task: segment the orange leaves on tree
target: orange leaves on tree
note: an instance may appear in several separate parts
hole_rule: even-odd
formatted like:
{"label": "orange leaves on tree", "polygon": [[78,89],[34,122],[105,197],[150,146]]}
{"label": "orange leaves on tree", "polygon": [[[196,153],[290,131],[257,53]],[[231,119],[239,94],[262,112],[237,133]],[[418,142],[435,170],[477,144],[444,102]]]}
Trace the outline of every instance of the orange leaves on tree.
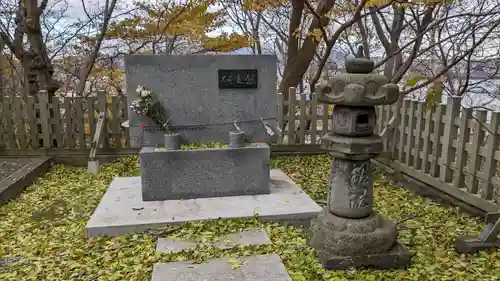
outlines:
{"label": "orange leaves on tree", "polygon": [[366,5],[367,7],[371,7],[383,5],[387,4],[392,1],[390,0],[367,0]]}
{"label": "orange leaves on tree", "polygon": [[244,0],[242,1],[243,5],[243,9],[245,10],[249,10],[259,12],[261,12],[267,9],[274,8],[281,6],[289,2],[290,1],[284,0]]}
{"label": "orange leaves on tree", "polygon": [[125,75],[124,70],[122,69],[117,69],[101,67],[99,68],[94,68],[91,74],[94,77],[106,77],[114,81],[124,81]]}
{"label": "orange leaves on tree", "polygon": [[234,50],[250,46],[251,43],[248,37],[243,35],[233,33],[229,35],[223,34],[219,36],[215,37],[205,37],[204,40],[203,45],[205,49],[220,52],[225,52]]}
{"label": "orange leaves on tree", "polygon": [[223,17],[217,12],[208,12],[209,2],[201,1],[189,1],[189,3],[170,3],[148,4],[136,4],[138,7],[136,14],[131,15],[127,18],[111,25],[106,35],[108,39],[120,38],[126,40],[153,40],[156,38],[181,36],[193,40],[199,40],[203,38],[204,34],[223,25],[224,24]]}
{"label": "orange leaves on tree", "polygon": [[[194,46],[199,46],[218,51],[226,51],[248,46],[250,44],[247,36],[235,34],[228,35],[224,34],[217,37],[208,37],[207,34],[217,30],[226,25],[226,11],[222,10],[216,11],[210,11],[208,7],[216,1],[196,0],[191,0],[186,3],[172,2],[164,2],[149,4],[136,4],[138,8],[134,14],[129,15],[129,17],[111,25],[107,33],[107,39],[119,39],[134,43],[149,42],[164,42],[171,38],[179,39],[188,42]],[[141,53],[146,53],[152,51],[147,49],[137,51]]]}
{"label": "orange leaves on tree", "polygon": [[315,28],[311,33],[310,31],[310,36],[313,36],[314,40],[318,42],[321,41],[323,34],[320,28]]}

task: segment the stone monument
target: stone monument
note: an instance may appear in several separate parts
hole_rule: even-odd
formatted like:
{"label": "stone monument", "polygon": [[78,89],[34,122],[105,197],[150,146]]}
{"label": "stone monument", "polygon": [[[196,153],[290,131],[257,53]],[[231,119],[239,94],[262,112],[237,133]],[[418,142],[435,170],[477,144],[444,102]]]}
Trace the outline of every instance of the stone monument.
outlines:
{"label": "stone monument", "polygon": [[[141,178],[143,201],[153,201],[265,194],[270,194],[269,156],[270,149],[266,142],[272,142],[276,129],[276,56],[208,56],[132,55],[125,58],[127,79],[128,102],[133,109],[139,92],[152,102],[162,114],[155,114],[164,117],[158,122],[150,122],[157,119],[141,115],[142,110],[130,110],[130,124],[131,146],[141,146],[140,154]],[[227,142],[229,139],[229,148],[206,148],[191,150],[180,150],[180,143],[187,144],[194,142]],[[143,136],[137,141],[137,135]],[[156,148],[164,144],[164,148]]]}
{"label": "stone monument", "polygon": [[[130,108],[129,132],[132,146],[139,147],[140,176],[114,179],[86,226],[86,236],[107,235],[113,236],[133,232],[139,232],[188,221],[225,218],[249,218],[258,215],[259,219],[279,221],[295,224],[308,224],[322,209],[288,177],[282,170],[269,168],[270,152],[269,142],[275,137],[277,100],[276,89],[277,64],[275,56],[249,56],[226,55],[204,56],[132,55],[125,58],[128,101]],[[193,147],[178,144],[221,142],[225,145]]]}
{"label": "stone monument", "polygon": [[[183,143],[198,142],[227,142],[229,132],[241,129],[245,134],[246,140],[273,143],[277,135],[267,134],[266,125],[275,130],[277,122],[277,98],[276,91],[277,69],[277,57],[272,55],[129,55],[125,57],[126,84],[129,107],[138,96],[136,90],[137,86],[144,86],[158,96],[158,100],[166,110],[169,120],[169,129],[174,133],[179,133]],[[164,145],[164,130],[147,118],[140,116],[129,110],[129,130],[131,147],[138,147]],[[145,125],[145,130],[141,129],[140,125]]]}
{"label": "stone monument", "polygon": [[364,57],[361,46],[355,59],[347,59],[346,66],[347,74],[339,74],[332,77],[328,84],[320,85],[318,97],[321,102],[335,105],[333,113],[333,130],[323,137],[321,147],[329,152],[333,159],[328,195],[328,204],[311,224],[309,245],[317,249],[318,258],[325,268],[373,267],[380,268],[391,268],[406,267],[411,261],[410,253],[397,242],[397,233],[395,224],[379,216],[373,209],[373,175],[370,160],[383,151],[382,139],[374,133],[376,115],[374,106],[379,105],[391,104],[397,101],[400,91],[396,84],[391,84],[387,78],[381,75],[371,73],[374,67],[374,62]]}

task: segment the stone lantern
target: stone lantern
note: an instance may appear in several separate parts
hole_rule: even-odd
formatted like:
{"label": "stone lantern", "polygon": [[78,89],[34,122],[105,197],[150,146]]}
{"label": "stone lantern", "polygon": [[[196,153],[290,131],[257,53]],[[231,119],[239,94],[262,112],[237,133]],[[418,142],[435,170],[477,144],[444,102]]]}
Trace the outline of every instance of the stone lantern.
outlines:
{"label": "stone lantern", "polygon": [[325,268],[373,267],[380,268],[400,268],[409,265],[411,258],[410,253],[397,242],[396,224],[383,218],[373,211],[373,173],[370,160],[383,151],[382,138],[373,134],[376,122],[375,106],[392,104],[397,101],[399,93],[398,85],[390,83],[387,78],[381,75],[371,73],[374,67],[374,62],[364,57],[361,46],[355,59],[347,59],[346,66],[347,74],[335,74],[326,84],[319,87],[318,99],[322,103],[335,104],[333,115],[333,130],[322,137],[322,149],[328,150],[333,159],[331,174],[328,187],[328,205],[311,224],[309,245],[317,250],[318,258]]}

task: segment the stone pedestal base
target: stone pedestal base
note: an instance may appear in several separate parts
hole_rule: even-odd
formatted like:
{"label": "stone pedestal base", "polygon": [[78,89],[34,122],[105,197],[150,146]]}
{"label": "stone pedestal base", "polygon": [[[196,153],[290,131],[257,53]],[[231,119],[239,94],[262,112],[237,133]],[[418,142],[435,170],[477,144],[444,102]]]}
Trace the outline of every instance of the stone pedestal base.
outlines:
{"label": "stone pedestal base", "polygon": [[397,242],[396,242],[391,249],[384,253],[348,256],[339,256],[325,257],[319,259],[325,269],[331,269],[362,268],[360,269],[369,268],[385,269],[406,268],[411,264],[411,253]]}
{"label": "stone pedestal base", "polygon": [[463,237],[457,237],[455,243],[455,248],[458,253],[465,253],[470,254],[475,253],[481,251],[492,251],[500,248],[500,240],[498,239],[491,241],[483,241],[475,237],[461,236]]}
{"label": "stone pedestal base", "polygon": [[141,174],[142,196],[143,201],[156,201],[218,197],[270,194],[270,182],[269,165],[270,149],[268,145],[255,143],[239,148],[204,148],[188,150],[174,150],[156,149],[152,147],[143,147],[139,153]]}
{"label": "stone pedestal base", "polygon": [[343,218],[332,214],[325,208],[311,223],[309,245],[317,250],[318,258],[325,268],[373,267],[384,268],[397,268],[406,267],[410,262],[410,253],[399,245],[396,240],[396,228],[394,223],[384,219],[374,212],[366,218],[356,219]]}

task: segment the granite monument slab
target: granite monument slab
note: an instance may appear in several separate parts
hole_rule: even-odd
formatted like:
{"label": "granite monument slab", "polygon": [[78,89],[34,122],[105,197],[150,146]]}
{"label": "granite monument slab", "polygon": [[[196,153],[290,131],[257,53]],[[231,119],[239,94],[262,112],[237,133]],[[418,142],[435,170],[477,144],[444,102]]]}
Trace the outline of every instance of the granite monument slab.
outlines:
{"label": "granite monument slab", "polygon": [[[146,87],[156,95],[170,118],[169,123],[171,131],[180,133],[183,143],[216,141],[227,142],[229,132],[235,130],[235,124],[244,132],[249,142],[260,141],[268,143],[274,141],[276,134],[269,134],[264,124],[268,125],[271,129],[276,130],[276,113],[277,97],[276,92],[277,70],[277,57],[272,55],[150,55],[130,55],[125,57],[128,104],[137,98],[136,87],[141,86]],[[129,128],[131,147],[163,145],[164,130],[145,117],[139,116],[129,109]]]}

